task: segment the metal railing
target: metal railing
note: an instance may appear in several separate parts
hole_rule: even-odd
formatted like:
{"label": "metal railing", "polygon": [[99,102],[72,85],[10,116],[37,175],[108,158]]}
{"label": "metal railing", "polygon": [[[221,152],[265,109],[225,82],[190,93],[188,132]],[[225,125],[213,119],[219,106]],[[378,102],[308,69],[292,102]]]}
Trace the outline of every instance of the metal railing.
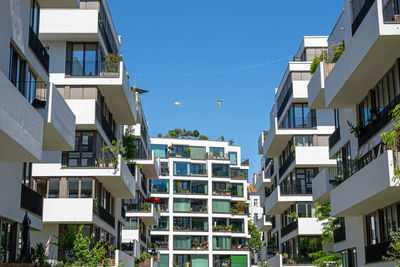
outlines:
{"label": "metal railing", "polygon": [[22,208],[35,214],[39,216],[40,217],[42,217],[43,213],[43,196],[34,191],[28,187],[24,185],[21,185],[21,208]]}
{"label": "metal railing", "polygon": [[283,175],[290,166],[295,159],[295,157],[291,152],[288,157],[284,162],[280,168],[279,169],[279,176],[282,177]]}
{"label": "metal railing", "polygon": [[288,195],[307,194],[312,194],[312,188],[310,183],[308,188],[307,185],[307,183],[305,186],[296,183],[293,187],[293,185],[280,185],[280,191],[281,195]]}
{"label": "metal railing", "polygon": [[49,72],[49,56],[47,51],[36,34],[30,26],[29,28],[29,46],[47,73]]}
{"label": "metal railing", "polygon": [[285,96],[281,104],[278,108],[278,112],[277,114],[278,120],[279,120],[285,108],[286,107],[289,100],[293,93],[293,84],[291,84],[289,90],[287,91]]}
{"label": "metal railing", "polygon": [[114,132],[111,126],[103,114],[100,107],[98,103],[96,103],[96,117],[104,131],[110,141],[111,142],[116,139]]}
{"label": "metal railing", "polygon": [[390,242],[382,242],[384,243],[380,243],[368,246],[365,247],[365,262],[368,263],[379,262],[383,261],[382,257],[385,256],[387,256],[387,252],[389,249]]}
{"label": "metal railing", "polygon": [[93,200],[93,213],[100,217],[102,220],[112,227],[115,228],[115,219],[113,215],[111,214],[105,209],[95,200]]}
{"label": "metal railing", "polygon": [[66,67],[67,73],[71,76],[78,76],[102,78],[102,77],[107,78],[118,78],[120,75],[120,65],[121,65],[120,61],[113,61],[105,59],[101,62],[97,61],[93,61],[85,60],[87,61],[72,60],[66,61]]}
{"label": "metal railing", "polygon": [[346,240],[346,235],[345,226],[343,226],[339,227],[340,228],[334,230],[333,233],[334,243],[335,243]]}
{"label": "metal railing", "polygon": [[15,86],[24,97],[30,102],[33,107],[38,108],[46,108],[47,104],[47,97],[48,85],[46,82],[42,81],[17,81],[12,83],[15,85]]}
{"label": "metal railing", "polygon": [[281,237],[283,237],[293,231],[298,228],[298,222],[297,220],[289,224],[283,228],[282,227],[281,233]]}
{"label": "metal railing", "polygon": [[332,148],[340,139],[341,138],[340,133],[340,127],[338,127],[331,135],[329,138],[329,149],[333,149]]}

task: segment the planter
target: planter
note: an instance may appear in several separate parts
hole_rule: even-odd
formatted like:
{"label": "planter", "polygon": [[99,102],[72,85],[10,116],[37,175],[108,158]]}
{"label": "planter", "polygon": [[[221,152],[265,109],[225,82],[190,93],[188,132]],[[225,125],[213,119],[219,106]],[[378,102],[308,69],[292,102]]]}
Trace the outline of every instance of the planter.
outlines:
{"label": "planter", "polygon": [[238,211],[238,214],[242,214],[241,215],[245,214],[245,211]]}
{"label": "planter", "polygon": [[395,14],[393,18],[393,21],[398,22],[400,22],[400,14]]}
{"label": "planter", "polygon": [[105,168],[106,167],[105,163],[100,163],[99,166],[101,168]]}
{"label": "planter", "polygon": [[108,163],[108,167],[111,168],[115,168],[115,167],[114,163]]}

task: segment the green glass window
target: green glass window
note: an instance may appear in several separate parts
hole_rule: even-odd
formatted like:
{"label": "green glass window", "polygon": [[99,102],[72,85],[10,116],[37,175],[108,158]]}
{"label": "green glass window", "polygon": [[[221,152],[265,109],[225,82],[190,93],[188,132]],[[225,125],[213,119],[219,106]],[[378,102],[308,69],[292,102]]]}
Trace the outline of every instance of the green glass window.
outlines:
{"label": "green glass window", "polygon": [[212,205],[212,209],[213,213],[230,213],[230,201],[228,200],[213,200]]}
{"label": "green glass window", "polygon": [[157,158],[167,158],[167,145],[158,145],[152,144],[151,147],[152,151],[154,151],[154,156]]}
{"label": "green glass window", "polygon": [[161,267],[169,267],[169,255],[167,254],[161,254],[160,257],[158,266]]}
{"label": "green glass window", "polygon": [[244,220],[242,219],[230,219],[230,223],[232,226],[232,232],[244,232]]}
{"label": "green glass window", "polygon": [[156,180],[151,180],[152,185],[151,188],[151,192],[154,193],[169,193],[169,180],[164,179],[154,179]]}
{"label": "green glass window", "polygon": [[208,255],[199,255],[196,254],[192,255],[192,267],[208,267]]}
{"label": "green glass window", "polygon": [[168,231],[169,229],[169,217],[167,216],[162,216],[159,218],[159,222],[158,225],[153,225],[153,226],[152,230],[161,231]]}
{"label": "green glass window", "polygon": [[213,249],[216,250],[231,250],[231,239],[230,237],[220,236],[214,236],[213,239]]}
{"label": "green glass window", "polygon": [[247,255],[232,255],[231,258],[231,267],[247,267]]}
{"label": "green glass window", "polygon": [[224,156],[224,148],[216,147],[210,147],[210,156],[213,158],[223,158]]}
{"label": "green glass window", "polygon": [[190,174],[190,163],[186,162],[174,162],[174,175],[181,176],[189,176]]}
{"label": "green glass window", "polygon": [[208,231],[208,217],[192,217],[192,231]]}
{"label": "green glass window", "polygon": [[190,236],[174,236],[173,239],[173,245],[174,249],[181,250],[187,250],[191,249],[190,246]]}
{"label": "green glass window", "polygon": [[204,147],[190,147],[190,158],[194,160],[204,160],[206,155],[206,148]]}
{"label": "green glass window", "polygon": [[208,194],[208,183],[203,181],[192,181],[191,184],[191,193],[194,194]]}
{"label": "green glass window", "polygon": [[173,207],[174,212],[190,212],[190,199],[182,199],[174,198],[174,202]]}
{"label": "green glass window", "polygon": [[229,152],[230,164],[235,165],[237,165],[237,152]]}
{"label": "green glass window", "polygon": [[231,195],[233,196],[242,197],[243,197],[243,184],[240,184],[232,183]]}
{"label": "green glass window", "polygon": [[229,177],[229,165],[227,164],[218,164],[214,163],[213,165],[212,163],[212,176],[215,177]]}

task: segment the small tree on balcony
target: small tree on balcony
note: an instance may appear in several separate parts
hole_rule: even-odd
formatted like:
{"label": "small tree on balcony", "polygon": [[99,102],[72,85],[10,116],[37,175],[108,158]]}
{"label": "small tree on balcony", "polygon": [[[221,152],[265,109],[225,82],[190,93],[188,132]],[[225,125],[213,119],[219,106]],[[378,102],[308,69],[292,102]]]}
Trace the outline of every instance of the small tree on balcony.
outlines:
{"label": "small tree on balcony", "polygon": [[250,234],[250,251],[253,253],[257,253],[257,254],[261,252],[262,244],[262,242],[261,233],[257,231],[257,229],[255,225],[250,221],[248,221],[248,231]]}
{"label": "small tree on balcony", "polygon": [[391,229],[390,234],[390,243],[389,248],[387,252],[387,256],[385,256],[384,255],[383,260],[390,262],[394,262],[395,263],[395,267],[400,267],[400,233],[397,229],[395,230]]}

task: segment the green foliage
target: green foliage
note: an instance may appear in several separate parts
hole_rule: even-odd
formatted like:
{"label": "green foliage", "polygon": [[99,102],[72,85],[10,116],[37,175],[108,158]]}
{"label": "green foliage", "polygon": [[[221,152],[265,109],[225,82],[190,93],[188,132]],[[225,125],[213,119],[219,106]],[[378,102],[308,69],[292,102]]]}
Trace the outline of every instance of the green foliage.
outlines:
{"label": "green foliage", "polygon": [[342,54],[344,50],[344,42],[339,42],[341,43],[336,43],[330,48],[334,51],[332,51],[330,56],[331,60],[331,62],[336,63],[338,61]]}
{"label": "green foliage", "polygon": [[208,137],[204,135],[200,135],[199,138],[199,140],[209,140],[209,138]]}
{"label": "green foliage", "polygon": [[316,252],[308,254],[312,260],[312,263],[319,266],[320,267],[336,267],[341,266],[342,262],[342,260],[340,256],[331,251],[327,252],[321,250]]}
{"label": "green foliage", "polygon": [[387,256],[384,256],[383,259],[384,261],[393,262],[395,263],[395,267],[400,267],[400,232],[397,230],[390,229],[390,243],[389,248],[387,252]]}
{"label": "green foliage", "polygon": [[322,58],[320,55],[319,57],[315,57],[311,65],[310,66],[310,73],[313,74],[314,74],[316,70],[320,64],[321,60],[322,62]]}
{"label": "green foliage", "polygon": [[143,211],[147,211],[145,212],[151,211],[151,204],[146,202],[145,202],[141,204],[140,210]]}
{"label": "green foliage", "polygon": [[[166,138],[179,139],[177,138],[186,139],[199,139],[197,138],[201,137],[200,132],[197,130],[192,130],[194,131],[184,129],[176,128],[172,130],[169,130],[167,135],[163,136]],[[161,137],[161,133],[157,136]]]}
{"label": "green foliage", "polygon": [[250,221],[248,223],[248,231],[250,234],[250,251],[254,253],[260,253],[262,246],[262,242],[261,233],[257,231],[257,229],[255,225]]}
{"label": "green foliage", "polygon": [[150,259],[151,257],[152,256],[148,253],[144,251],[142,253],[141,251],[140,257],[140,261],[142,262],[146,260],[146,259]]}
{"label": "green foliage", "polygon": [[92,247],[91,246],[92,242],[91,238],[83,235],[83,225],[79,226],[68,226],[68,230],[58,237],[58,246],[63,249],[68,257],[64,257],[63,261],[66,266],[78,266],[97,267],[104,261],[104,266],[108,266],[109,260],[106,255],[108,250],[114,249],[115,248],[107,243],[109,242],[104,243],[98,242]]}
{"label": "green foliage", "polygon": [[122,142],[124,147],[124,153],[123,155],[125,159],[130,160],[135,158],[136,152],[138,148],[138,147],[135,143],[136,140],[134,136],[134,130],[131,128],[127,128],[122,138]]}
{"label": "green foliage", "polygon": [[116,141],[114,140],[113,139],[111,146],[104,146],[102,149],[103,158],[104,160],[104,155],[107,151],[108,152],[112,153],[115,157],[114,161],[113,162],[116,168],[117,165],[118,167],[118,156],[119,154],[123,154],[125,150],[124,149],[121,144],[121,140]]}
{"label": "green foliage", "polygon": [[122,62],[122,57],[117,56],[111,53],[104,58],[104,62],[107,69],[107,72],[118,73],[119,71],[119,65],[121,60]]}

